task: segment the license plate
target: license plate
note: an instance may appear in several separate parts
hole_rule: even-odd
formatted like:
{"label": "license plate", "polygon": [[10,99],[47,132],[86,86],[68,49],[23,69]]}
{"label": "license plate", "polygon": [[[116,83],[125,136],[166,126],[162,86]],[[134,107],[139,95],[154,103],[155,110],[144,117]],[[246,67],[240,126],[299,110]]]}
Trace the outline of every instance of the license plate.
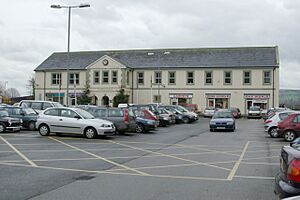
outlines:
{"label": "license plate", "polygon": [[225,127],[217,127],[217,129],[225,129]]}

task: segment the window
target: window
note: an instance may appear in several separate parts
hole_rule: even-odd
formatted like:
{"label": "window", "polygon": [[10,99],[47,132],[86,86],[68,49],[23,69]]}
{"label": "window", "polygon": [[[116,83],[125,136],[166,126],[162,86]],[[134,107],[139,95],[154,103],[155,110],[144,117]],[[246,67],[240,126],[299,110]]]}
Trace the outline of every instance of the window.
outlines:
{"label": "window", "polygon": [[95,113],[96,117],[106,117],[106,114],[107,110],[105,109],[98,109]]}
{"label": "window", "polygon": [[74,118],[75,118],[75,116],[79,117],[79,115],[73,111],[72,110],[68,110],[62,109],[61,112],[61,117]]}
{"label": "window", "polygon": [[99,71],[94,71],[94,84],[99,84],[100,82],[100,75]]}
{"label": "window", "polygon": [[161,95],[154,95],[153,98],[153,102],[156,103],[160,103],[161,101]]}
{"label": "window", "polygon": [[187,72],[187,84],[194,84],[194,72]]}
{"label": "window", "polygon": [[294,119],[293,120],[294,123],[300,123],[300,115],[296,115]]}
{"label": "window", "polygon": [[232,84],[232,75],[231,77],[232,73],[231,71],[226,71],[228,72],[224,72],[224,84]]}
{"label": "window", "polygon": [[263,83],[266,84],[271,84],[271,71],[263,71]]}
{"label": "window", "polygon": [[51,109],[47,111],[46,110],[44,114],[47,115],[55,116],[59,116],[59,110],[57,109]]}
{"label": "window", "polygon": [[129,78],[130,72],[128,71],[127,70],[126,82],[127,80],[127,84],[128,86],[130,81]]}
{"label": "window", "polygon": [[31,107],[32,109],[37,110],[42,110],[42,102],[32,102]]}
{"label": "window", "polygon": [[206,71],[205,74],[205,84],[212,84],[213,82],[213,76],[212,72],[208,71]]}
{"label": "window", "polygon": [[176,84],[176,72],[170,72],[168,73],[169,75],[169,84]]}
{"label": "window", "polygon": [[160,72],[155,72],[155,83],[157,84],[161,84],[161,72],[159,71]]}
{"label": "window", "polygon": [[143,85],[144,83],[144,73],[142,72],[137,72],[137,80],[139,85]]}
{"label": "window", "polygon": [[109,109],[108,112],[108,117],[124,117],[124,114],[122,109]]}
{"label": "window", "polygon": [[21,113],[22,113],[20,108],[16,108],[11,110],[13,115],[21,115]]}
{"label": "window", "polygon": [[251,72],[249,71],[244,71],[243,74],[243,83],[246,84],[251,84]]}
{"label": "window", "polygon": [[43,105],[43,110],[47,109],[48,108],[53,107],[50,103],[46,102],[44,102]]}
{"label": "window", "polygon": [[102,76],[102,83],[107,84],[109,83],[109,71],[103,71]]}
{"label": "window", "polygon": [[69,82],[70,84],[74,84],[78,85],[79,83],[79,73],[71,73],[69,74],[70,78],[69,76]]}
{"label": "window", "polygon": [[118,75],[117,71],[112,71],[112,84],[117,84],[118,80]]}
{"label": "window", "polygon": [[61,84],[61,73],[53,73],[52,76],[52,85],[57,85]]}

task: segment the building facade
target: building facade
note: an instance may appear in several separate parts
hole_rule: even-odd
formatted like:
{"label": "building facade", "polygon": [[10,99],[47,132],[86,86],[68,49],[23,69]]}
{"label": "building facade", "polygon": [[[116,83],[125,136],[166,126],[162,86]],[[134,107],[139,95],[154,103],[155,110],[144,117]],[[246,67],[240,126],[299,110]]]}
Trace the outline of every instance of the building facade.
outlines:
{"label": "building facade", "polygon": [[[279,63],[278,46],[273,47],[249,47],[227,48],[203,48],[181,49],[156,49],[80,52],[71,52],[68,60],[67,53],[54,53],[35,69],[36,86],[35,99],[40,100],[50,100],[67,104],[67,87],[69,87],[69,104],[76,104],[76,98],[88,88],[94,104],[99,105],[111,105],[113,98],[121,88],[130,96],[130,103],[160,103],[169,104],[188,103],[197,104],[202,111],[205,107],[216,107],[220,108],[239,107],[244,114],[250,106],[257,105],[264,109],[279,106]],[[69,72],[69,85],[67,76]]]}

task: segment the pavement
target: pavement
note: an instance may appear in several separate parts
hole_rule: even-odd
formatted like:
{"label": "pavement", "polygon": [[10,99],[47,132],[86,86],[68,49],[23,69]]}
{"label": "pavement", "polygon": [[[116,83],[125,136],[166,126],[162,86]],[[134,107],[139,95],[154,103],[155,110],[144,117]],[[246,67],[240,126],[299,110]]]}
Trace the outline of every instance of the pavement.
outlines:
{"label": "pavement", "polygon": [[236,132],[209,132],[208,126],[209,120],[201,118],[196,122],[189,124],[172,125],[166,128],[158,128],[156,131],[144,134],[130,134],[90,140],[79,136],[70,135],[42,137],[37,132],[23,131],[19,133],[10,133],[0,134],[0,199],[73,199],[138,200],[171,200],[220,199],[224,200],[245,199],[277,199],[274,193],[274,176],[279,170],[279,156],[281,147],[288,144],[281,139],[270,138],[263,132],[263,121],[252,119],[238,119]]}

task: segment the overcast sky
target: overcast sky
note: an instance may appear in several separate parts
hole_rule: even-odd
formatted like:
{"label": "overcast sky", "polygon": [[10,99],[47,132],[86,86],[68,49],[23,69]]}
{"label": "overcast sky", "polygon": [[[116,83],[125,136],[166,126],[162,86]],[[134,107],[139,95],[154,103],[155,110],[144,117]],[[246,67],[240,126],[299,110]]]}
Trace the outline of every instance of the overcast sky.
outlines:
{"label": "overcast sky", "polygon": [[280,54],[280,88],[300,89],[300,0],[294,0],[175,0],[87,0],[83,1],[73,0],[28,0],[24,1],[16,0],[1,0],[0,15],[0,82],[8,81],[7,86],[17,88],[23,96],[29,93],[26,88],[27,79],[34,74],[34,69],[51,54],[56,51],[66,51],[67,45],[67,10],[50,8],[50,4],[73,5],[84,3],[89,3],[92,7],[72,10],[71,41],[71,51],[86,50],[121,49],[148,48],[197,47],[217,47],[278,45]]}

